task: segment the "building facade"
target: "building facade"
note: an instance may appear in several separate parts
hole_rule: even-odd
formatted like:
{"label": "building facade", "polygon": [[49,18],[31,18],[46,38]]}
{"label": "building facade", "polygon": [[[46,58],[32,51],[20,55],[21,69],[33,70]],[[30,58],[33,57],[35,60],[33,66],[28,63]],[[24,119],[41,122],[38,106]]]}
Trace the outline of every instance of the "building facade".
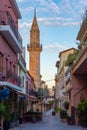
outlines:
{"label": "building facade", "polygon": [[[20,77],[18,75],[18,54],[22,52],[22,39],[19,33],[18,28],[18,20],[21,19],[21,15],[19,9],[15,0],[1,0],[0,3],[0,92],[2,95],[0,98],[1,104],[4,101],[9,104],[13,104],[10,106],[12,107],[8,109],[8,107],[9,105],[4,106],[6,107],[6,111],[9,115],[9,117],[12,113],[13,112],[18,112],[18,106],[19,108],[17,101],[18,103],[18,92],[21,92],[22,90],[20,86],[21,82]],[[5,118],[4,116],[3,119],[1,123],[3,127],[3,121]],[[7,96],[6,94],[2,94],[2,92],[7,92]]]}
{"label": "building facade", "polygon": [[20,86],[22,90],[23,93],[26,93],[26,70],[27,72],[26,68],[25,55],[25,47],[22,47],[22,53],[19,53],[18,56],[18,75],[20,78],[21,83]]}
{"label": "building facade", "polygon": [[69,92],[67,90],[67,83],[65,83],[69,80],[67,79],[70,78],[70,75],[66,75],[67,70],[68,72],[69,66],[67,66],[66,62],[69,55],[72,55],[76,49],[75,48],[71,48],[69,49],[68,49],[64,51],[60,52],[59,56],[60,60],[58,61],[57,61],[56,65],[57,69],[57,73],[55,77],[56,86],[59,88],[57,88],[58,92],[57,91],[58,95],[58,99],[57,100],[59,107],[63,108],[65,106],[63,105],[65,101],[68,101],[69,103]]}
{"label": "building facade", "polygon": [[77,106],[81,101],[82,100],[87,100],[87,20],[86,22],[87,18],[87,13],[86,16],[85,16],[80,28],[80,29],[77,35],[77,40],[79,41],[78,48],[79,49],[78,56],[75,62],[72,66],[71,70],[72,76],[72,88],[73,88],[71,92],[71,105],[74,110],[73,115],[74,113],[74,118],[76,125],[78,122],[78,120],[77,115],[75,109],[76,111]]}
{"label": "building facade", "polygon": [[[20,80],[19,82],[20,78],[18,76],[18,65],[17,63],[18,53],[21,53],[22,51],[22,39],[18,31],[18,19],[22,18],[21,17],[21,15],[18,8],[15,0],[9,0],[11,1],[3,0],[5,1],[0,1],[1,2],[0,5],[0,76],[2,81],[3,79],[3,81],[8,83],[10,82],[14,84],[19,86],[20,84]],[[1,84],[3,84],[2,82]]]}

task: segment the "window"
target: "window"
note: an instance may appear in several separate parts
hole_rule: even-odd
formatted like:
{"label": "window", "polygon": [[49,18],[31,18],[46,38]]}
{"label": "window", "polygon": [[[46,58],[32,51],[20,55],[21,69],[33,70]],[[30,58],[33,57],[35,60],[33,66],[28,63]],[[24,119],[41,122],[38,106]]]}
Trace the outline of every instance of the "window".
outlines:
{"label": "window", "polygon": [[20,85],[23,89],[24,87],[24,76],[21,76],[21,85]]}
{"label": "window", "polygon": [[3,55],[0,51],[0,72],[3,72]]}
{"label": "window", "polygon": [[10,60],[10,70],[12,70],[12,62]]}
{"label": "window", "polygon": [[8,59],[6,57],[6,74],[8,71]]}
{"label": "window", "polygon": [[16,69],[15,65],[13,65],[13,69],[14,75],[16,73]]}
{"label": "window", "polygon": [[22,77],[23,79],[22,78],[23,81],[23,88],[24,86],[24,76]]}
{"label": "window", "polygon": [[28,81],[26,81],[26,92],[28,95]]}

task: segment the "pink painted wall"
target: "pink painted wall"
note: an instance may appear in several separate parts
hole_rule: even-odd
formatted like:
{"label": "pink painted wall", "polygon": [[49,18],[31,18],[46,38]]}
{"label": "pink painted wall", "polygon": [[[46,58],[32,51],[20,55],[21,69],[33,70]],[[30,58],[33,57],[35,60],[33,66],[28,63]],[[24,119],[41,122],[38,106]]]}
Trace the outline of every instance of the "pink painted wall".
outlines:
{"label": "pink painted wall", "polygon": [[[9,45],[8,42],[3,38],[5,37],[2,37],[1,33],[0,36],[0,51],[3,55],[3,69],[4,67],[3,71],[5,75],[6,73],[6,57],[8,60],[8,69],[11,69],[10,67],[10,63],[11,63],[12,69],[13,70],[14,67],[12,66],[15,66],[15,73],[17,74],[18,73],[17,70],[18,69],[17,66],[17,55]],[[14,25],[15,23],[17,30],[18,28],[18,20],[11,5],[10,0],[0,0],[0,11],[8,11],[9,12],[11,16],[13,21],[14,21]]]}
{"label": "pink painted wall", "polygon": [[10,66],[10,61],[12,64],[12,70],[13,70],[13,66],[14,64],[16,68],[16,72],[15,72],[17,75],[17,54],[12,50],[8,44],[3,38],[0,34],[0,51],[3,55],[3,69],[4,67],[3,71],[5,75],[6,73],[6,57],[8,60],[8,69],[11,69]]}
{"label": "pink painted wall", "polygon": [[28,71],[26,74],[26,93],[29,94],[29,92],[32,88],[33,90],[34,84],[34,83]]}
{"label": "pink painted wall", "polygon": [[72,75],[72,84],[71,82],[72,86],[71,92],[70,95],[71,93],[70,98],[71,113],[71,117],[73,122],[75,122],[75,124],[78,124],[78,120],[76,112],[76,109],[78,104],[81,100],[81,97],[84,97],[84,99],[87,99],[87,75],[82,75],[78,74],[80,75]]}
{"label": "pink painted wall", "polygon": [[13,10],[11,5],[10,0],[0,0],[0,11],[8,11],[10,14],[15,24],[15,25],[17,28],[18,30],[18,20]]}
{"label": "pink painted wall", "polygon": [[84,99],[87,99],[87,75],[76,75],[78,76],[73,75],[72,78],[72,85],[71,98],[71,105],[76,107],[78,103],[79,103],[81,99],[81,95],[83,95]]}

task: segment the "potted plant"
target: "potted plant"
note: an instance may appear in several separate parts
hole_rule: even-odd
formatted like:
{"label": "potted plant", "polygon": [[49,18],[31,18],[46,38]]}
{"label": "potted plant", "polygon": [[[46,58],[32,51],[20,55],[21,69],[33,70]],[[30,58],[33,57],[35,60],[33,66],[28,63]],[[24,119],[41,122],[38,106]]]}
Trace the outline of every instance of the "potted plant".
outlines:
{"label": "potted plant", "polygon": [[67,114],[66,110],[62,109],[60,111],[60,117],[62,121],[62,122],[66,122],[67,120]]}
{"label": "potted plant", "polygon": [[0,130],[2,126],[2,120],[4,119],[2,119],[4,115],[5,110],[6,112],[6,107],[4,101],[1,101],[0,106]]}
{"label": "potted plant", "polygon": [[58,106],[54,108],[55,113],[57,113],[58,114],[60,110],[60,108]]}
{"label": "potted plant", "polygon": [[77,105],[77,109],[78,123],[81,125],[87,127],[87,100],[83,100]]}
{"label": "potted plant", "polygon": [[4,114],[4,119],[3,126],[5,130],[8,126],[8,128],[9,130],[11,117],[12,103],[12,99],[10,97],[8,100],[4,100],[4,103],[6,108]]}
{"label": "potted plant", "polygon": [[67,113],[67,122],[69,125],[72,124],[71,117],[67,111],[68,111],[69,107],[69,102],[67,101],[64,102],[64,107]]}
{"label": "potted plant", "polygon": [[[4,99],[0,104],[0,120],[2,121],[3,119],[3,128],[4,130],[8,130],[10,125],[10,110],[9,112],[6,105],[6,101]],[[1,123],[1,125],[2,125],[2,124]]]}
{"label": "potted plant", "polygon": [[6,109],[6,107],[4,102],[3,100],[0,104],[0,121],[2,117],[3,116]]}

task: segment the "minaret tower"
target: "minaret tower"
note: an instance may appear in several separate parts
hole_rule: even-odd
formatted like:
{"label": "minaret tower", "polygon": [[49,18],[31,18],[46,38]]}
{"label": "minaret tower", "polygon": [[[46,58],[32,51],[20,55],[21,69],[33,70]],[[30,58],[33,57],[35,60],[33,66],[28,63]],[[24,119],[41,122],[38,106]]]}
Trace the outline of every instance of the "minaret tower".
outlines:
{"label": "minaret tower", "polygon": [[40,44],[40,32],[38,26],[36,15],[36,9],[34,9],[34,16],[33,21],[30,32],[30,45],[28,46],[29,56],[29,72],[34,79],[34,82],[35,84],[37,90],[39,86],[40,88],[40,53],[42,50],[42,46]]}

